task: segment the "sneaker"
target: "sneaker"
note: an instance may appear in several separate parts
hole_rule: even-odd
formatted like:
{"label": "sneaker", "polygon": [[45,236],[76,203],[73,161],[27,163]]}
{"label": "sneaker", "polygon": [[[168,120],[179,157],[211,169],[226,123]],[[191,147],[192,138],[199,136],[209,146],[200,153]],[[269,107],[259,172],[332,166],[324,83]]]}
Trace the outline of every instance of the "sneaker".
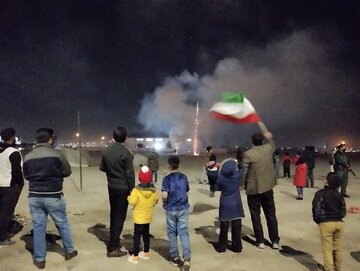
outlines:
{"label": "sneaker", "polygon": [[8,239],[3,240],[5,241],[0,241],[0,246],[12,245],[16,243],[15,241]]}
{"label": "sneaker", "polygon": [[219,251],[219,254],[222,255],[226,255],[226,251]]}
{"label": "sneaker", "polygon": [[279,243],[274,242],[272,245],[272,248],[276,250],[280,249],[279,248]]}
{"label": "sneaker", "polygon": [[65,260],[69,260],[77,256],[78,255],[78,251],[76,250],[74,250],[74,251],[70,253],[68,252],[65,253]]}
{"label": "sneaker", "polygon": [[129,262],[133,264],[138,264],[139,262],[139,256],[130,255],[130,257],[129,255],[127,259],[128,261]]}
{"label": "sneaker", "polygon": [[170,259],[170,263],[174,266],[179,266],[183,265],[183,263],[180,257],[178,256],[175,257]]}
{"label": "sneaker", "polygon": [[343,197],[349,198],[351,197],[347,194],[343,194]]}
{"label": "sneaker", "polygon": [[189,271],[190,269],[190,262],[188,261],[184,261],[183,270],[184,271]]}
{"label": "sneaker", "polygon": [[297,199],[295,200],[299,200],[303,199],[299,196],[295,198]]}
{"label": "sneaker", "polygon": [[149,260],[150,258],[149,252],[146,252],[143,251],[139,252],[139,256],[138,254],[139,258],[146,260]]}
{"label": "sneaker", "polygon": [[264,243],[259,243],[257,246],[257,248],[261,249],[265,249],[265,247]]}
{"label": "sneaker", "polygon": [[39,268],[37,269],[45,269],[45,267],[46,261],[42,261],[40,262],[33,260],[33,264],[37,267]]}
{"label": "sneaker", "polygon": [[119,249],[121,248],[118,248],[112,251],[108,252],[107,253],[107,257],[121,257],[127,255],[127,252],[124,252]]}

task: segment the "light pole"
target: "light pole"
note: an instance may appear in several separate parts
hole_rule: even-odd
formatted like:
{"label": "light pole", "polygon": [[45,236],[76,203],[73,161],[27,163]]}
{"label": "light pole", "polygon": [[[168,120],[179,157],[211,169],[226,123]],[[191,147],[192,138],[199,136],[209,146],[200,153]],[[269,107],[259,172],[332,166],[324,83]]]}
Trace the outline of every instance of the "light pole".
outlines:
{"label": "light pole", "polygon": [[82,185],[82,163],[81,144],[81,140],[80,123],[80,111],[77,112],[78,128],[78,133],[77,131],[76,135],[78,138],[79,147],[78,145],[79,152],[79,159],[80,175],[80,191],[83,192]]}

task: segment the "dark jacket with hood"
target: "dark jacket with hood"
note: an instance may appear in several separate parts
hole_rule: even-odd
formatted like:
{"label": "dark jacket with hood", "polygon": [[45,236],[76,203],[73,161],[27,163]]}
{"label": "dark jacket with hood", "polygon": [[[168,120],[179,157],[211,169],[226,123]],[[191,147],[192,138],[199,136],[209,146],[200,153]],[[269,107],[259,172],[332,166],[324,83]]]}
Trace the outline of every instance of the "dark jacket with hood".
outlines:
{"label": "dark jacket with hood", "polygon": [[240,190],[240,180],[243,170],[239,168],[236,160],[232,159],[227,159],[222,163],[217,181],[217,189],[221,192],[219,206],[219,221],[229,221],[242,218],[245,216],[241,199]]}

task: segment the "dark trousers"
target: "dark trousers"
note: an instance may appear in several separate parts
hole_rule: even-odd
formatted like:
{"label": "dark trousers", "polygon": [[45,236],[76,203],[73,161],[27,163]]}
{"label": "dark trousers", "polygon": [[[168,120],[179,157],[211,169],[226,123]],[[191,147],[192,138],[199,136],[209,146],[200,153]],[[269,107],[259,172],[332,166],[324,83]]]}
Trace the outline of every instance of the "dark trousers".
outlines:
{"label": "dark trousers", "polygon": [[8,231],[9,225],[21,192],[22,188],[22,186],[18,186],[14,187],[0,187],[0,241],[4,241],[5,240],[9,237],[8,235]]}
{"label": "dark trousers", "polygon": [[110,252],[120,247],[120,235],[122,231],[124,222],[126,218],[128,205],[127,197],[128,197],[130,193],[129,190],[122,190],[118,189],[108,188],[110,207],[110,237],[107,249]]}
{"label": "dark trousers", "polygon": [[338,170],[334,172],[341,178],[341,182],[340,193],[343,195],[347,194],[348,177],[348,172],[346,171],[342,171]]}
{"label": "dark trousers", "polygon": [[252,223],[255,236],[257,244],[264,243],[264,235],[260,216],[262,207],[267,223],[267,225],[270,239],[272,243],[278,243],[280,239],[278,233],[278,225],[276,215],[276,211],[273,194],[273,190],[272,189],[268,191],[261,194],[249,195],[247,197],[248,204],[251,216]]}
{"label": "dark trousers", "polygon": [[284,177],[285,178],[286,177],[290,178],[290,167],[283,167]]}
{"label": "dark trousers", "polygon": [[142,237],[144,245],[144,252],[149,252],[150,246],[150,234],[149,232],[150,226],[149,222],[148,224],[134,224],[134,234],[133,255],[137,257],[140,251],[140,245],[141,237]]}
{"label": "dark trousers", "polygon": [[306,187],[309,187],[311,184],[312,189],[314,186],[314,180],[313,169],[307,169],[307,174]]}
{"label": "dark trousers", "polygon": [[217,178],[218,177],[208,176],[208,180],[210,188],[211,193],[212,192],[215,192],[215,186]]}
{"label": "dark trousers", "polygon": [[241,231],[242,223],[241,219],[235,219],[237,220],[227,221],[220,221],[220,225],[219,244],[219,252],[225,252],[227,248],[228,238],[228,232],[230,224],[231,224],[231,232],[232,250],[235,252],[241,252],[242,250]]}

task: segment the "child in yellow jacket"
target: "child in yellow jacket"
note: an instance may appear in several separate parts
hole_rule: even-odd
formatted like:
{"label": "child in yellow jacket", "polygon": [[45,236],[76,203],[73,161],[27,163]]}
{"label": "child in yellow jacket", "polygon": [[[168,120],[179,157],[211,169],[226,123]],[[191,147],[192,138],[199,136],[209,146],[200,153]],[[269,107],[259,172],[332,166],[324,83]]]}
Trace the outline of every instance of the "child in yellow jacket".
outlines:
{"label": "child in yellow jacket", "polygon": [[[150,239],[150,235],[149,230],[152,219],[153,213],[153,207],[157,204],[158,200],[158,196],[156,192],[156,189],[152,183],[152,171],[146,166],[142,166],[139,172],[139,178],[140,184],[135,187],[132,191],[128,199],[129,204],[133,206],[134,237],[133,243],[133,254],[128,257],[128,262],[135,264],[139,263],[139,257],[143,259],[149,259]],[[140,246],[141,236],[144,244],[144,251],[140,251]]]}

